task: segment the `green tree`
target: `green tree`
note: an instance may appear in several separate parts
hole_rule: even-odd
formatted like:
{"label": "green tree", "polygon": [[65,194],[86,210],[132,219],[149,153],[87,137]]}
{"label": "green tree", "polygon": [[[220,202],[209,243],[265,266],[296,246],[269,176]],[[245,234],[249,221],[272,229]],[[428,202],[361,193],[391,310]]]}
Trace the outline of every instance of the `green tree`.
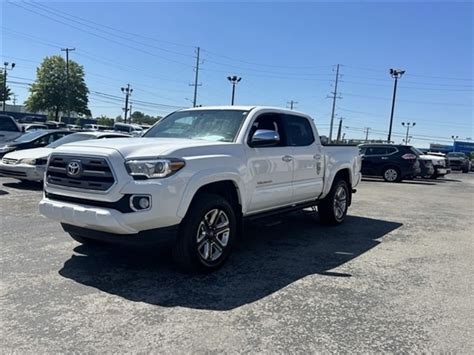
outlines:
{"label": "green tree", "polygon": [[101,116],[97,118],[97,124],[100,125],[108,126],[112,127],[114,125],[114,121],[113,119],[108,117],[104,115],[101,115]]}
{"label": "green tree", "polygon": [[[59,121],[59,113],[67,110],[66,61],[60,56],[46,57],[37,69],[37,78],[30,88],[30,95],[25,103],[28,109],[34,112],[39,111],[47,111],[53,113],[55,120]],[[75,62],[70,60],[69,63],[69,103],[71,112],[74,112],[90,116],[91,112],[88,108],[88,95],[89,91],[84,80],[84,68]]]}
{"label": "green tree", "polygon": [[143,113],[139,111],[134,111],[131,116],[132,120],[133,123],[138,124],[143,124],[152,125],[161,119],[161,117],[159,116],[154,117]]}
{"label": "green tree", "polygon": [[4,90],[4,73],[2,72],[0,72],[0,100],[3,104],[3,101],[9,101],[12,93],[9,87],[7,86],[6,85],[6,90]]}

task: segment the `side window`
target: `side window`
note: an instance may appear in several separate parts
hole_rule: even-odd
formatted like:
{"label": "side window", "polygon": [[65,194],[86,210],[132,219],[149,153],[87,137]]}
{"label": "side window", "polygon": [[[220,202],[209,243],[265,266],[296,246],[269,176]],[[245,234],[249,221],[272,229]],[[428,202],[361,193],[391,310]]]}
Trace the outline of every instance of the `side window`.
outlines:
{"label": "side window", "polygon": [[7,131],[14,132],[18,132],[18,129],[16,125],[12,122],[10,118],[0,118],[0,131]]}
{"label": "side window", "polygon": [[387,154],[387,148],[383,147],[368,147],[366,151],[365,155],[383,155]]}
{"label": "side window", "polygon": [[251,138],[256,131],[260,129],[271,130],[275,131],[279,134],[280,138],[280,143],[272,147],[279,146],[279,147],[283,146],[287,146],[287,142],[286,133],[282,118],[282,115],[273,113],[266,113],[257,117],[253,123],[249,133],[248,142],[252,139]]}
{"label": "side window", "polygon": [[390,147],[386,149],[386,151],[387,149],[386,154],[393,154],[398,151],[397,150],[395,147]]}
{"label": "side window", "polygon": [[306,146],[311,145],[314,141],[314,137],[312,128],[309,122],[306,118],[298,116],[288,115],[284,115],[285,119],[287,135],[288,145],[293,146]]}

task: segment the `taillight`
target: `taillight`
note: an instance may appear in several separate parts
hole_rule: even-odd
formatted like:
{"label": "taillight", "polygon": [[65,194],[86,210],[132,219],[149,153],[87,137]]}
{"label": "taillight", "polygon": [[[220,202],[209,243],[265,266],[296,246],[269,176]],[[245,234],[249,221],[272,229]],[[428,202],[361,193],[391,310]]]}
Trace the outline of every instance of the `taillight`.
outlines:
{"label": "taillight", "polygon": [[405,154],[401,157],[406,160],[416,160],[417,158],[418,157],[414,154],[408,153]]}

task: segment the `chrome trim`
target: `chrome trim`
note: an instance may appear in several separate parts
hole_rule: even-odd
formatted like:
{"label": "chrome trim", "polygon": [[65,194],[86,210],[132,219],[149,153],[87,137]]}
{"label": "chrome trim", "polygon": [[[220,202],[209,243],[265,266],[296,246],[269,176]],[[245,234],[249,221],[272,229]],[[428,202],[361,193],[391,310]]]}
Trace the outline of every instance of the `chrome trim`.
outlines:
{"label": "chrome trim", "polygon": [[[109,193],[118,183],[117,175],[116,174],[109,158],[104,156],[98,155],[78,155],[73,153],[57,154],[53,153],[49,155],[47,164],[46,166],[44,182],[44,188],[51,187],[53,188],[78,192],[86,192],[92,194],[100,194],[104,195]],[[108,164],[112,174],[114,178],[114,182],[108,189],[103,191],[99,190],[95,190],[83,188],[68,187],[60,185],[52,184],[48,184],[47,179],[47,174],[49,167],[50,162],[53,155],[56,156],[68,156],[80,158],[84,158],[91,157],[100,158],[106,160],[107,164]]]}

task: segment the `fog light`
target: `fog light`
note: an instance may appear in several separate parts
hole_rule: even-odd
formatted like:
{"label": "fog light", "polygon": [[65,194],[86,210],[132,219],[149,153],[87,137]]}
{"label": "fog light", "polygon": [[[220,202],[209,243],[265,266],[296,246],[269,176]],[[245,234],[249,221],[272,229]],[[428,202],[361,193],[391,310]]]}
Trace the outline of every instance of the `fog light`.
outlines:
{"label": "fog light", "polygon": [[149,209],[151,206],[151,197],[146,195],[132,195],[130,199],[130,207],[135,211],[140,211]]}

